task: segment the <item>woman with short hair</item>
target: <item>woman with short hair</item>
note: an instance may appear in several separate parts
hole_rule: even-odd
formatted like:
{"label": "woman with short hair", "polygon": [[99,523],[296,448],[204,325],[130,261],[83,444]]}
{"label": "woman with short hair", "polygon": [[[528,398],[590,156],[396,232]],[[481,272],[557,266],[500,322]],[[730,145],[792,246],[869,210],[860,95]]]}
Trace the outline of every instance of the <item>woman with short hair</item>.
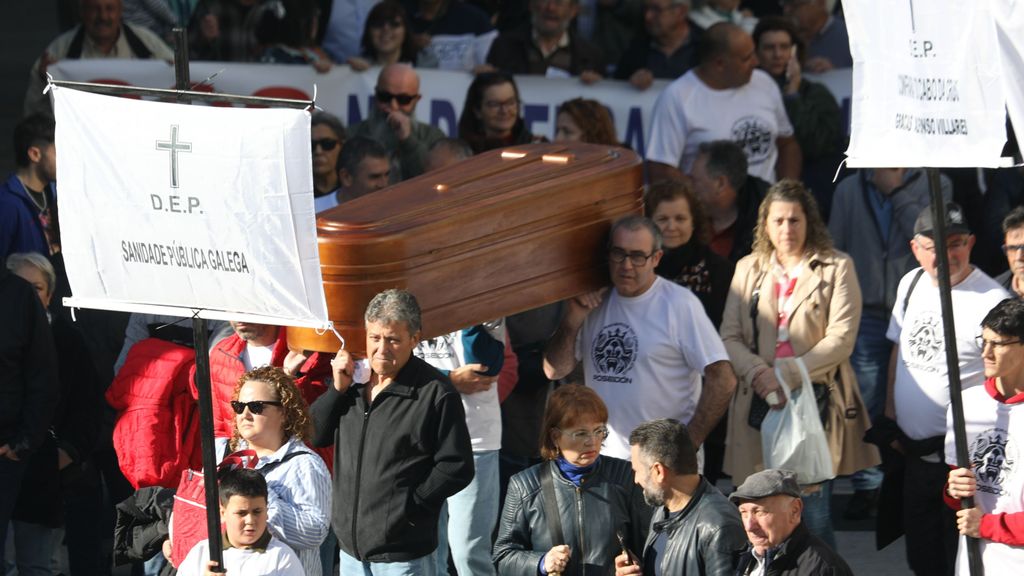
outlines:
{"label": "woman with short hair", "polygon": [[[558,388],[551,395],[544,418],[541,452],[545,461],[515,475],[510,481],[494,549],[494,559],[500,575],[521,576],[556,573],[571,574],[614,574],[614,559],[622,550],[616,534],[621,533],[629,550],[642,552],[652,511],[644,501],[641,488],[637,485],[629,462],[600,454],[602,443],[607,436],[608,409],[595,391],[582,385],[570,384]],[[548,518],[549,511],[557,511],[562,534],[553,536]]]}

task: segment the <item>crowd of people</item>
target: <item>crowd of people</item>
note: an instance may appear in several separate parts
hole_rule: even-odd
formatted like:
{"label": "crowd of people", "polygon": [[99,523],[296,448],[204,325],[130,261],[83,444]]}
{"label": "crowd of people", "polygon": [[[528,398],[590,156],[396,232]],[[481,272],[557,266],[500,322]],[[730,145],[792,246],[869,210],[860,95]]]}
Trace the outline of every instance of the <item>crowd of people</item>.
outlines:
{"label": "crowd of people", "polygon": [[[646,148],[644,214],[608,223],[608,287],[533,310],[426,339],[415,294],[393,289],[377,295],[365,310],[366,356],[289,350],[286,326],[211,322],[208,340],[218,461],[251,451],[256,465],[219,474],[224,562],[229,574],[515,574],[851,574],[833,535],[834,519],[876,519],[881,544],[905,534],[907,563],[916,575],[967,574],[963,535],[979,538],[990,574],[1024,568],[1024,508],[1015,407],[1024,400],[1024,174],[1020,169],[944,171],[941,183],[956,343],[946,343],[940,311],[935,229],[925,171],[906,167],[848,170],[831,183],[847,139],[840,107],[828,89],[804,75],[853,66],[840,3],[824,0],[539,0],[505,4],[482,0],[79,0],[80,22],[57,37],[32,66],[24,116],[14,132],[15,169],[0,189],[0,416],[0,544],[0,568],[26,576],[58,574],[53,551],[67,547],[66,574],[110,574],[111,558],[132,563],[136,574],[217,572],[206,560],[207,543],[175,538],[169,498],[185,470],[200,468],[194,332],[168,316],[65,310],[60,299],[70,294],[61,247],[54,121],[42,92],[47,65],[73,58],[170,58],[169,30],[187,24],[192,59],[377,68],[373,108],[364,120],[348,127],[329,109],[311,113],[311,147],[315,210],[321,212],[489,150],[551,139],[620,146],[606,105],[581,96],[559,105],[553,134],[533,134],[524,119],[516,75],[576,77],[586,86],[610,77],[647,91],[655,78],[671,81],[657,98]],[[824,478],[774,465],[767,428],[811,390],[831,466]],[[416,118],[422,68],[461,70],[473,75],[453,138]],[[946,355],[956,349],[971,466],[956,467]],[[832,510],[834,478],[849,475],[855,491],[844,510]]]}

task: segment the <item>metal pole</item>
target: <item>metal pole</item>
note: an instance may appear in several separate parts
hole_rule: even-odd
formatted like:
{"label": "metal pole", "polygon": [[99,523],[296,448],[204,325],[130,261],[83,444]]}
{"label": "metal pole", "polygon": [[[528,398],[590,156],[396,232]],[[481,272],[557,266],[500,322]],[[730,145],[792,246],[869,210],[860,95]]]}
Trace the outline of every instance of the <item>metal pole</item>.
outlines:
{"label": "metal pole", "polygon": [[[197,388],[200,422],[199,432],[201,441],[209,554],[209,559],[218,563],[213,572],[224,573],[217,477],[217,466],[214,439],[214,429],[209,359],[207,321],[196,314],[192,320],[196,362],[195,384]],[[185,93],[190,87],[188,44],[187,29],[178,27],[173,30],[175,45],[175,86],[180,91],[176,96],[178,103],[191,104],[191,96]]]}
{"label": "metal pole", "polygon": [[[934,226],[934,246],[937,262],[937,272],[944,329],[944,339],[946,347],[946,356],[957,463],[958,467],[970,468],[961,391],[961,386],[951,292],[952,287],[949,275],[949,263],[947,251],[947,237],[945,217],[946,211],[945,201],[942,197],[939,170],[935,168],[928,168],[927,172],[931,198],[932,215]],[[983,576],[984,573],[978,540],[972,537],[966,537],[970,576]],[[963,509],[974,507],[974,498],[963,498],[960,505]]]}

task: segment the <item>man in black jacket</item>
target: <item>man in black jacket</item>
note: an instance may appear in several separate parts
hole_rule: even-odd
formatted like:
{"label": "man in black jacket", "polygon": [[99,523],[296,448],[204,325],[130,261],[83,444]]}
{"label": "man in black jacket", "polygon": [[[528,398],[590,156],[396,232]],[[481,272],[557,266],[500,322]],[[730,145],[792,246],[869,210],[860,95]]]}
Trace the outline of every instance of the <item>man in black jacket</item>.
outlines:
{"label": "man in black jacket", "polygon": [[769,469],[751,475],[729,498],[739,509],[750,545],[740,558],[737,576],[760,574],[767,576],[852,576],[852,571],[843,559],[826,544],[807,530],[801,523],[802,504],[800,488],[792,471]]}
{"label": "man in black jacket", "polygon": [[315,427],[314,444],[319,447],[335,444],[332,526],[341,548],[341,573],[434,575],[433,553],[438,544],[439,511],[446,499],[468,485],[474,474],[472,451],[461,397],[445,376],[412,353],[420,337],[420,309],[413,295],[403,290],[388,290],[374,297],[365,310],[367,368],[342,348],[332,362],[334,383],[310,408]]}
{"label": "man in black jacket", "polygon": [[656,507],[647,541],[640,559],[624,553],[615,559],[616,576],[667,574],[681,576],[710,576],[733,574],[737,558],[746,545],[742,524],[735,507],[713,486],[698,474],[696,452],[686,427],[674,419],[660,419],[644,422],[630,434],[631,460],[636,483],[642,486],[646,503]]}
{"label": "man in black jacket", "polygon": [[[44,309],[31,285],[11,273],[5,267],[0,267],[0,542],[5,541],[7,528],[18,495],[26,459],[42,442],[47,433],[58,397],[57,378],[52,339]],[[3,549],[0,545],[0,566],[4,565]]]}

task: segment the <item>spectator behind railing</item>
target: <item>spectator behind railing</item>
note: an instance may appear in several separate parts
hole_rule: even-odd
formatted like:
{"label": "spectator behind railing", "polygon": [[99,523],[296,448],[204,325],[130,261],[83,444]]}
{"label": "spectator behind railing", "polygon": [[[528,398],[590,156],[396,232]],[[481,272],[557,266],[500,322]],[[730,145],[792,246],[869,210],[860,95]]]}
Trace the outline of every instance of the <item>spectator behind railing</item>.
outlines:
{"label": "spectator behind railing", "polygon": [[384,0],[375,6],[369,13],[361,41],[362,51],[360,55],[349,58],[347,62],[353,70],[362,71],[372,66],[385,66],[401,62],[412,64],[416,62],[416,50],[413,41],[408,14],[401,4],[393,0]]}
{"label": "spectator behind railing", "polygon": [[555,141],[576,141],[615,146],[621,146],[616,136],[615,128],[611,115],[606,107],[596,100],[576,98],[564,102],[558,106],[556,117]]}
{"label": "spectator behind railing", "polygon": [[256,29],[256,40],[262,51],[259,61],[267,63],[301,64],[310,63],[318,73],[328,72],[332,64],[331,60],[319,47],[315,46],[315,37],[318,25],[319,11],[317,0],[272,0],[261,6],[262,12],[258,17]]}
{"label": "spectator behind railing", "polygon": [[512,76],[503,72],[485,72],[476,76],[468,89],[465,101],[458,125],[458,134],[461,139],[468,143],[475,153],[518,144],[525,144],[537,141],[537,137],[528,131],[520,114],[521,101],[518,88]]}
{"label": "spectator behind railing", "polygon": [[312,168],[315,198],[326,196],[336,191],[339,185],[338,172],[338,161],[342,147],[345,141],[346,134],[344,126],[338,117],[325,111],[318,111],[312,114],[311,128]]}

